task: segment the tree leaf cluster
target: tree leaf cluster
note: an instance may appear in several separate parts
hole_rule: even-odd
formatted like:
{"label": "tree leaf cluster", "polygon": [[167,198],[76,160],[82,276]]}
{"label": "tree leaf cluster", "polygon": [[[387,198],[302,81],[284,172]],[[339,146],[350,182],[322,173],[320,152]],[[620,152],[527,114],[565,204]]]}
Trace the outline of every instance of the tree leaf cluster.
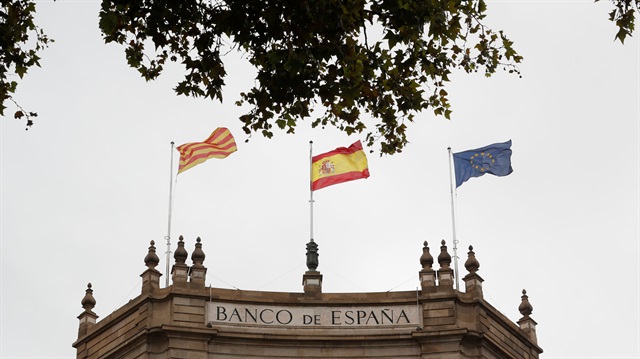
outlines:
{"label": "tree leaf cluster", "polygon": [[[147,80],[157,79],[168,61],[179,63],[185,68],[185,77],[174,87],[177,94],[221,100],[226,76],[224,58],[231,51],[240,51],[257,70],[254,86],[243,91],[237,104],[251,108],[240,119],[247,134],[258,133],[271,138],[276,127],[292,134],[300,121],[309,119],[313,126],[334,126],[348,134],[365,133],[368,146],[379,143],[381,154],[400,153],[408,141],[406,130],[416,113],[428,109],[449,119],[452,111],[445,87],[453,71],[479,72],[489,77],[501,68],[519,75],[517,65],[522,59],[503,32],[490,29],[483,24],[487,8],[484,0],[200,0],[183,1],[162,0],[102,0],[99,27],[107,43],[115,42],[124,45],[127,62]],[[322,114],[313,114],[314,109],[321,109]]]}
{"label": "tree leaf cluster", "polygon": [[[613,4],[613,9],[609,14],[609,20],[615,23],[618,28],[618,31],[614,37],[622,43],[623,43],[627,36],[631,36],[635,29],[635,14],[640,12],[640,0],[610,0]],[[597,2],[601,0],[594,0]]]}
{"label": "tree leaf cluster", "polygon": [[0,0],[0,116],[5,116],[6,102],[13,102],[17,109],[13,117],[17,119],[25,118],[27,128],[33,124],[33,119],[38,113],[24,110],[13,97],[16,91],[19,79],[22,79],[33,66],[40,66],[40,58],[39,53],[53,41],[40,29],[34,24],[35,2],[27,0]]}
{"label": "tree leaf cluster", "polygon": [[[226,75],[224,58],[231,51],[240,51],[257,70],[254,86],[241,93],[237,105],[251,108],[240,119],[247,134],[258,133],[270,138],[276,128],[292,134],[300,122],[309,119],[313,126],[334,126],[348,134],[365,133],[368,147],[379,143],[381,155],[400,152],[408,142],[407,126],[421,110],[431,110],[434,114],[450,118],[452,110],[445,87],[453,71],[479,72],[489,77],[500,69],[519,75],[517,64],[523,60],[503,32],[490,29],[483,24],[488,9],[484,0],[108,0],[102,0],[99,23],[105,42],[123,44],[127,62],[149,82],[161,75],[168,61],[179,63],[185,68],[184,78],[174,88],[177,94],[222,101]],[[24,110],[14,98],[19,82],[32,66],[39,66],[40,52],[54,41],[34,24],[35,2],[30,0],[0,0],[0,115],[4,115],[9,101],[15,105],[14,119],[26,119],[27,129],[38,113]],[[615,38],[622,42],[635,31],[635,17],[640,7],[640,0],[610,0],[614,6],[608,17],[619,28]],[[313,114],[314,109],[324,113]]]}

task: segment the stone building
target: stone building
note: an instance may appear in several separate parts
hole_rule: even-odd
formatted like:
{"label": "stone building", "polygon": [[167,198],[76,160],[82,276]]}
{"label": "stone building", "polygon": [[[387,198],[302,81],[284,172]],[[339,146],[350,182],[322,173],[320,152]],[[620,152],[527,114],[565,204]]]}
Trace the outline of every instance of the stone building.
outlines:
{"label": "stone building", "polygon": [[317,245],[312,241],[307,246],[307,270],[303,276],[303,293],[292,293],[234,290],[206,287],[205,282],[207,268],[203,265],[205,257],[199,237],[191,256],[192,266],[186,264],[188,254],[181,236],[174,256],[175,262],[171,271],[173,284],[165,288],[160,287],[161,273],[155,268],[159,262],[153,240],[144,261],[147,268],[142,274],[141,294],[99,322],[93,310],[96,304],[90,283],[81,302],[84,311],[79,315],[78,339],[73,345],[77,350],[77,358],[189,358],[199,359],[278,358],[376,358],[447,359],[452,358],[504,359],[536,359],[542,351],[536,340],[536,322],[530,317],[532,307],[523,289],[519,308],[522,318],[515,324],[484,300],[482,288],[483,280],[478,273],[479,264],[471,246],[465,264],[468,274],[462,278],[465,291],[454,289],[454,274],[446,244],[442,241],[437,259],[438,269],[433,269],[434,259],[425,241],[420,261],[421,290],[377,293],[322,293],[323,276],[317,269]]}

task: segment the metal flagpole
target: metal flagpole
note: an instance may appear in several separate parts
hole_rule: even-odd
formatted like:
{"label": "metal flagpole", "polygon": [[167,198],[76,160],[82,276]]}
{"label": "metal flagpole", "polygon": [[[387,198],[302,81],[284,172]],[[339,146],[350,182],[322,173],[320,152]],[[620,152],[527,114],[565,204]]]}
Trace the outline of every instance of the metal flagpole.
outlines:
{"label": "metal flagpole", "polygon": [[165,287],[169,286],[170,257],[171,251],[171,247],[170,239],[171,229],[172,207],[173,185],[173,171],[174,143],[172,140],[171,145],[170,175],[169,199],[168,214],[168,223],[167,234],[165,237],[167,245],[166,260],[166,276]]}
{"label": "metal flagpole", "polygon": [[313,202],[314,204],[313,195],[313,191],[312,186],[313,182],[313,166],[312,157],[313,159],[312,151],[312,147],[313,141],[309,141],[310,149],[310,182],[310,201],[309,199],[310,205],[310,242],[314,242],[313,229]]}
{"label": "metal flagpole", "polygon": [[448,147],[448,156],[450,177],[451,199],[452,228],[453,240],[454,266],[455,286],[456,290],[459,290],[459,281],[458,262],[457,247],[458,241],[456,235],[455,213],[454,206],[454,192],[453,181],[452,168],[451,163],[453,159],[452,156],[451,147]]}

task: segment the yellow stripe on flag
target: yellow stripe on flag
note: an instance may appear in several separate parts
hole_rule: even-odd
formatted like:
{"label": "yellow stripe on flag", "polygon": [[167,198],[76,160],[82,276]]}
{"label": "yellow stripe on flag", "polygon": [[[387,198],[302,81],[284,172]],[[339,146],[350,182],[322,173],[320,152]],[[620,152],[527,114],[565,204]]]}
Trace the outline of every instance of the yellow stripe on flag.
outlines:
{"label": "yellow stripe on flag", "polygon": [[237,146],[233,137],[229,130],[221,127],[216,129],[204,142],[195,142],[182,145],[176,148],[180,153],[180,161],[178,174],[206,161],[211,158],[225,158],[237,150]]}
{"label": "yellow stripe on flag", "polygon": [[311,178],[311,190],[317,190],[332,185],[353,180],[365,178],[369,178],[368,161],[359,140],[347,148],[341,147],[329,152],[312,157]]}

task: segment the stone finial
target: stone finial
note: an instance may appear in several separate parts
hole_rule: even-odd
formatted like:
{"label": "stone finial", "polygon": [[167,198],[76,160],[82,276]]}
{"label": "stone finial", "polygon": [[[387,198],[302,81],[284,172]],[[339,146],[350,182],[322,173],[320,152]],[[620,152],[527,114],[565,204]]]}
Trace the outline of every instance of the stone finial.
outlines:
{"label": "stone finial", "polygon": [[149,269],[155,269],[155,268],[159,263],[159,259],[156,253],[155,241],[151,240],[150,245],[148,249],[148,254],[145,256],[144,261],[146,265]]}
{"label": "stone finial", "polygon": [[472,246],[469,246],[468,258],[464,264],[468,272],[469,272],[463,279],[467,293],[472,295],[475,298],[483,298],[482,285],[483,280],[477,273],[480,265],[475,256],[475,253]]}
{"label": "stone finial", "polygon": [[473,251],[473,247],[470,245],[469,247],[468,258],[464,264],[469,273],[476,273],[478,270],[480,265],[475,256],[475,252]]}
{"label": "stone finial", "polygon": [[91,283],[88,283],[85,295],[81,301],[81,304],[84,310],[78,317],[79,321],[78,336],[79,337],[86,335],[90,328],[94,326],[98,317],[92,310],[95,307],[96,301],[93,296],[93,292]]}
{"label": "stone finial", "polygon": [[189,272],[189,275],[192,288],[205,288],[205,280],[207,269],[203,265],[205,258],[205,254],[202,250],[201,238],[197,236],[195,247],[191,257],[193,264]]}
{"label": "stone finial", "polygon": [[174,288],[175,287],[187,286],[186,285],[189,272],[189,266],[185,264],[188,257],[188,253],[184,247],[184,240],[183,236],[179,236],[178,246],[174,253],[175,264],[173,266],[171,271]]}
{"label": "stone finial", "polygon": [[81,304],[85,311],[90,311],[94,308],[96,304],[96,300],[93,296],[92,284],[88,282],[87,286],[86,293],[82,300],[81,299]]}
{"label": "stone finial", "polygon": [[142,278],[142,293],[150,293],[159,288],[159,279],[162,275],[159,271],[155,269],[159,263],[159,259],[156,253],[155,241],[151,240],[147,255],[145,256],[144,261],[148,268],[140,275]]}
{"label": "stone finial", "polygon": [[202,266],[205,259],[205,254],[202,249],[201,238],[197,236],[195,248],[191,256],[191,260],[192,260],[194,265],[197,266]]}
{"label": "stone finial", "polygon": [[525,289],[523,289],[521,299],[522,299],[521,303],[518,308],[519,311],[523,316],[517,323],[520,327],[527,335],[533,343],[537,344],[536,323],[530,316],[533,310],[532,306],[529,302],[528,297]]}
{"label": "stone finial", "polygon": [[185,264],[186,261],[188,257],[188,253],[184,247],[183,235],[179,236],[178,247],[174,253],[174,257],[176,264]]}
{"label": "stone finial", "polygon": [[439,255],[438,256],[438,262],[440,266],[441,269],[448,269],[450,266],[451,261],[451,257],[447,251],[447,247],[444,238],[441,242],[441,251]]}
{"label": "stone finial", "polygon": [[441,240],[441,251],[438,257],[438,262],[441,268],[437,271],[438,285],[438,292],[449,292],[453,291],[454,277],[457,273],[454,274],[454,270],[450,268],[451,257],[447,251],[447,248],[445,240]]}
{"label": "stone finial", "polygon": [[419,275],[421,285],[423,294],[432,293],[436,291],[436,272],[432,268],[434,260],[432,256],[429,251],[428,242],[424,240],[423,247],[423,252],[420,258],[420,263],[422,266],[422,270],[420,270]]}
{"label": "stone finial", "polygon": [[423,253],[420,258],[420,265],[421,263],[423,269],[431,269],[432,267],[433,261],[434,263],[433,258],[429,251],[428,242],[424,240],[423,247]]}
{"label": "stone finial", "polygon": [[308,268],[308,270],[312,271],[316,271],[317,268],[319,264],[319,261],[318,246],[313,240],[306,244],[307,253],[306,251],[306,264]]}
{"label": "stone finial", "polygon": [[528,299],[528,296],[526,295],[526,291],[524,288],[522,291],[521,301],[522,299],[521,303],[518,308],[519,312],[523,315],[523,318],[529,318],[529,317],[533,310],[533,308]]}

